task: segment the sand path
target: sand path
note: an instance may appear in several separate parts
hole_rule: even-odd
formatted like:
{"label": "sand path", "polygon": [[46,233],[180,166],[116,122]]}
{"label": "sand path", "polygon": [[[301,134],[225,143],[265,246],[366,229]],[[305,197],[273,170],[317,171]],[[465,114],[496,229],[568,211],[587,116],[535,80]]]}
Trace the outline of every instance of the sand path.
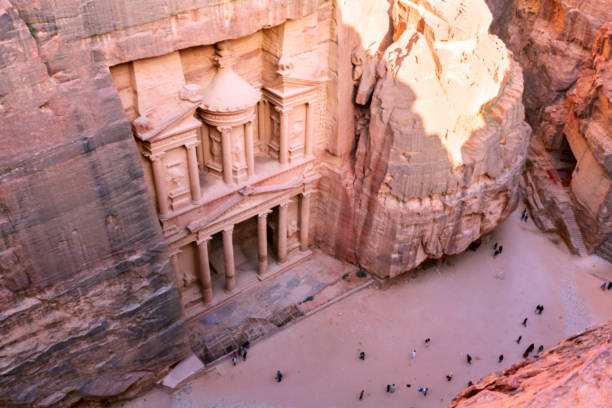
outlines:
{"label": "sand path", "polygon": [[[170,396],[158,389],[123,406],[131,408],[228,407],[444,407],[471,381],[522,360],[522,352],[530,343],[547,348],[592,324],[612,319],[612,291],[603,292],[598,288],[603,279],[612,280],[612,266],[597,257],[580,258],[569,254],[563,244],[555,245],[533,225],[520,222],[518,209],[505,223],[483,239],[483,244],[477,252],[469,251],[448,259],[439,266],[406,278],[386,290],[367,289],[340,302],[253,346],[246,361],[234,367],[228,359]],[[500,242],[505,249],[495,260],[492,255],[492,242]],[[275,383],[274,374],[278,368],[286,375],[281,384]],[[386,384],[396,383],[399,389],[393,395],[385,392]],[[545,304],[545,311],[540,317],[533,312],[537,303]],[[427,398],[417,391],[418,386],[429,386]],[[470,353],[474,359],[471,366],[466,364],[465,353]],[[361,389],[366,390],[364,401],[356,400]],[[366,351],[366,361],[358,360],[358,352]],[[422,340],[431,337],[431,346],[426,348]],[[445,378],[447,372],[455,376],[450,383]],[[505,356],[502,365],[497,362],[499,353]],[[524,317],[528,317],[527,328],[520,325]],[[410,357],[413,347],[417,350],[416,360]],[[520,334],[523,338],[519,346],[515,341]]]}

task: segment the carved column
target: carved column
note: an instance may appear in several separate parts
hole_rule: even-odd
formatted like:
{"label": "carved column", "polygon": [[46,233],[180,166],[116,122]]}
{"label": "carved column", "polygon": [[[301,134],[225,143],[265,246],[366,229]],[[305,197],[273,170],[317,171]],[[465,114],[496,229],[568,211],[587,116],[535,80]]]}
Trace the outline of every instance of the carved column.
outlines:
{"label": "carved column", "polygon": [[245,146],[246,154],[247,168],[248,176],[251,177],[254,175],[254,153],[253,130],[253,122],[252,120],[245,123],[245,130],[244,128],[245,136]]}
{"label": "carved column", "polygon": [[288,121],[289,109],[284,109],[278,106],[274,108],[279,112],[280,116],[280,124],[279,147],[279,154],[280,164],[288,164],[289,148],[289,125]]}
{"label": "carved column", "polygon": [[182,286],[179,260],[178,256],[181,252],[180,250],[176,249],[170,251],[169,255],[177,289],[178,295],[181,311],[181,317],[185,316],[182,295],[182,291],[181,286]]}
{"label": "carved column", "polygon": [[278,254],[279,262],[284,262],[287,257],[287,238],[288,216],[288,209],[289,201],[281,203],[279,207],[278,228]]}
{"label": "carved column", "polygon": [[169,217],[169,206],[168,193],[166,189],[164,177],[165,175],[163,169],[163,161],[162,159],[165,153],[159,153],[148,156],[152,163],[153,175],[153,179],[156,191],[156,197],[158,206],[158,210],[161,217]]}
{"label": "carved column", "polygon": [[264,275],[267,271],[268,262],[267,257],[267,216],[271,211],[267,211],[258,215],[258,275]]}
{"label": "carved column", "polygon": [[222,231],[223,241],[223,245],[225,265],[225,289],[227,293],[234,291],[236,287],[234,256],[232,237],[233,230],[233,226],[230,227]]}
{"label": "carved column", "polygon": [[309,240],[310,216],[310,192],[305,192],[301,194],[300,219],[300,249],[304,251],[308,248]]}
{"label": "carved column", "polygon": [[196,147],[196,143],[192,143],[185,145],[187,152],[187,161],[189,174],[191,195],[192,201],[196,202],[200,200],[201,198],[200,182],[199,177],[198,165]]}
{"label": "carved column", "polygon": [[228,184],[232,184],[233,177],[232,176],[232,148],[231,127],[219,127],[218,129],[222,136],[222,144],[223,176],[224,182]]}
{"label": "carved column", "polygon": [[313,143],[314,115],[314,106],[312,102],[308,102],[306,105],[306,124],[305,147],[305,156],[311,156],[313,153]]}
{"label": "carved column", "polygon": [[199,257],[199,276],[201,284],[201,291],[204,303],[210,303],[213,299],[212,285],[208,249],[208,241],[212,238],[206,237],[197,241]]}

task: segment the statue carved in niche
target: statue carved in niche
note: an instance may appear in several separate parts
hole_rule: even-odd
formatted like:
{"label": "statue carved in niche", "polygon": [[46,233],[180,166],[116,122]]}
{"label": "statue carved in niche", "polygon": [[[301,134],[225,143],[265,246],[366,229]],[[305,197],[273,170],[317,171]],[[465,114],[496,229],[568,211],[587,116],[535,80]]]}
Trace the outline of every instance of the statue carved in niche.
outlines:
{"label": "statue carved in niche", "polygon": [[217,134],[211,134],[211,141],[212,141],[210,149],[211,149],[210,153],[211,153],[212,158],[215,162],[219,161],[222,153],[221,141],[221,137]]}
{"label": "statue carved in niche", "polygon": [[170,186],[170,191],[176,190],[186,185],[186,176],[183,168],[179,165],[172,165],[167,170],[167,180]]}
{"label": "statue carved in niche", "polygon": [[239,139],[233,144],[232,149],[233,162],[237,164],[239,163],[243,163],[245,162],[245,158],[244,153],[243,144],[242,140]]}
{"label": "statue carved in niche", "polygon": [[290,145],[292,146],[298,144],[304,144],[299,142],[304,140],[305,131],[304,120],[302,119],[295,119],[291,125],[290,132]]}

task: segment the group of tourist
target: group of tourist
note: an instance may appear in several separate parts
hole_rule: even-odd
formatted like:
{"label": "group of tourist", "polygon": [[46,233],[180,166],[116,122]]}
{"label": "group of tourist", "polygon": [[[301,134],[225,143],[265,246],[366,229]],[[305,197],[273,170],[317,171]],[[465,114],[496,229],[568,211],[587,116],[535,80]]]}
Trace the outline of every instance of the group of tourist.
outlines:
{"label": "group of tourist", "polygon": [[608,282],[606,282],[604,281],[600,287],[601,289],[605,291],[607,286],[607,290],[608,290],[612,289],[612,281]]}
{"label": "group of tourist", "polygon": [[[525,350],[523,353],[523,358],[528,358],[530,354],[535,350],[535,344],[531,343]],[[395,393],[397,389],[396,384],[386,384],[386,393]],[[535,314],[541,315],[544,309],[544,305],[538,304],[535,309]],[[416,389],[424,395],[422,396],[426,396],[430,388],[421,386]],[[473,359],[471,355],[467,352],[466,357],[467,364],[471,365]],[[365,391],[363,388],[358,395],[358,399],[361,400],[365,397]],[[453,374],[451,373],[446,374],[446,380],[450,383],[453,379]],[[366,355],[364,351],[359,352],[359,359],[364,361]],[[521,324],[522,326],[527,327],[528,318],[524,318]],[[498,357],[498,363],[502,363],[505,355],[501,354]],[[427,338],[424,342],[427,348],[431,343],[431,339]],[[544,349],[544,345],[540,345],[537,350],[537,353],[541,353]],[[412,349],[412,359],[416,359],[416,349]],[[522,338],[521,334],[516,340],[516,344],[520,344]],[[468,383],[468,387],[472,386],[474,382],[470,381]],[[411,384],[406,384],[406,388],[411,388]]]}

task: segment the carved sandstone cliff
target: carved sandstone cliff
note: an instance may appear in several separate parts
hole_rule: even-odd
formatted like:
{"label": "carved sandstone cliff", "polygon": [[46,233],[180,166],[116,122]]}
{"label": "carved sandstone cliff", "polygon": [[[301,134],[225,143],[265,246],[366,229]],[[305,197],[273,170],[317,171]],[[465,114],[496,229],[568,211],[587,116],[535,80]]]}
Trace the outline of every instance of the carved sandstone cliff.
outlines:
{"label": "carved sandstone cliff", "polygon": [[611,406],[609,391],[612,384],[612,322],[608,322],[591,328],[580,334],[573,336],[537,357],[523,361],[499,373],[492,374],[480,380],[459,394],[450,404],[448,408],[503,408],[507,407],[518,408],[524,407],[537,408],[564,406],[602,408]]}
{"label": "carved sandstone cliff", "polygon": [[[344,172],[345,191],[336,200],[329,198],[334,210],[343,206],[343,214],[337,217],[341,228],[354,230],[340,236],[353,238],[353,256],[361,265],[381,278],[394,277],[417,266],[426,259],[462,252],[471,242],[492,229],[515,208],[518,198],[517,184],[524,162],[530,130],[525,122],[521,98],[523,87],[521,71],[501,41],[487,32],[491,16],[484,2],[398,1],[393,5],[394,42],[378,57],[375,49],[354,51],[355,78],[360,80],[357,86],[356,103],[370,106],[358,112],[357,129],[359,140],[355,156],[354,173]],[[341,245],[333,244],[336,250],[351,252]]]}
{"label": "carved sandstone cliff", "polygon": [[184,48],[250,34],[264,27],[313,13],[322,1],[311,0],[267,1],[173,2],[153,0],[128,7],[125,2],[45,1],[0,0],[0,287],[0,406],[69,406],[81,400],[99,400],[130,392],[156,379],[158,374],[187,355],[189,346],[167,248],[149,195],[129,124],[108,67],[135,59],[165,54]]}
{"label": "carved sandstone cliff", "polygon": [[528,121],[535,130],[528,157],[532,165],[522,181],[522,190],[528,201],[535,222],[543,231],[559,233],[574,252],[581,254],[596,252],[612,261],[612,174],[608,157],[612,148],[612,134],[610,130],[610,74],[609,27],[601,27],[612,19],[612,3],[607,0],[583,2],[570,0],[533,1],[515,0],[504,3],[490,1],[492,5],[504,10],[493,29],[515,54],[524,71],[526,87],[524,100]]}

